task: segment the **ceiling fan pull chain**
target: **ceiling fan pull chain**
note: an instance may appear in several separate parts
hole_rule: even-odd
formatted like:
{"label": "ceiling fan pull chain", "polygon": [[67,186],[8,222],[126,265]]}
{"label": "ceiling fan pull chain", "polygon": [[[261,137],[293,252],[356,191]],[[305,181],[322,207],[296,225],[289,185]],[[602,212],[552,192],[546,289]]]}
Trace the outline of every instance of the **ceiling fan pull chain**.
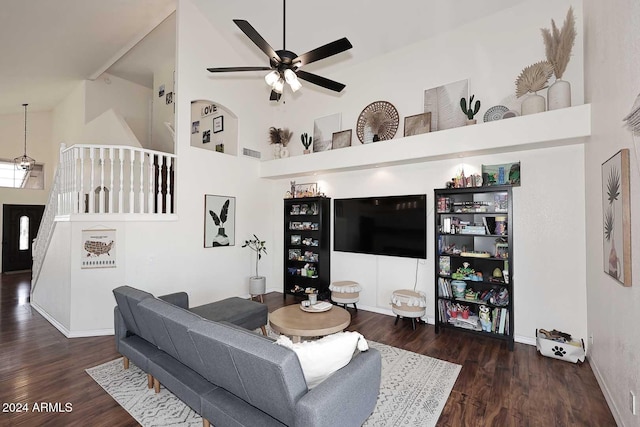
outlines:
{"label": "ceiling fan pull chain", "polygon": [[286,0],[283,0],[283,50],[286,50]]}

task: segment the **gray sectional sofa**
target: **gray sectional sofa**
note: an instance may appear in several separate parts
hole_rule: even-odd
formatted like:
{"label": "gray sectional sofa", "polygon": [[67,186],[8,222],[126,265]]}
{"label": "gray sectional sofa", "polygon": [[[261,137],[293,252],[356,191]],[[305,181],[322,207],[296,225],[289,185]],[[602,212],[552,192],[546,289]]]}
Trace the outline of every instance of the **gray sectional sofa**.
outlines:
{"label": "gray sectional sofa", "polygon": [[[180,293],[158,298],[146,292],[126,286],[114,289],[117,305],[115,309],[115,339],[117,351],[125,357],[125,367],[129,360],[149,375],[157,390],[161,384],[201,415],[205,427],[210,423],[217,427],[232,426],[360,426],[374,410],[380,385],[381,362],[380,353],[373,349],[357,354],[348,365],[338,371],[312,390],[308,390],[298,358],[292,350],[275,344],[273,340],[250,331],[266,324],[266,306],[255,302],[265,310],[264,319],[252,307],[233,300],[237,304],[231,310],[225,300],[189,310],[187,294]],[[252,313],[242,313],[243,309]]]}

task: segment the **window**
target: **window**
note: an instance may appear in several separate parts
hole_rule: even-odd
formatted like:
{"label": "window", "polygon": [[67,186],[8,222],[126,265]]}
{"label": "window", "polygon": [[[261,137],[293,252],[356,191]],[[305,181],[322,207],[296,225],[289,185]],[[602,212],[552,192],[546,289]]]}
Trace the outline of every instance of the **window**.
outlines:
{"label": "window", "polygon": [[21,216],[19,222],[19,251],[29,250],[29,242],[30,238],[29,233],[29,223],[30,221],[28,216]]}
{"label": "window", "polygon": [[27,172],[21,169],[17,169],[12,161],[0,159],[0,187],[37,189],[44,189],[44,181],[43,164],[36,164],[33,170]]}

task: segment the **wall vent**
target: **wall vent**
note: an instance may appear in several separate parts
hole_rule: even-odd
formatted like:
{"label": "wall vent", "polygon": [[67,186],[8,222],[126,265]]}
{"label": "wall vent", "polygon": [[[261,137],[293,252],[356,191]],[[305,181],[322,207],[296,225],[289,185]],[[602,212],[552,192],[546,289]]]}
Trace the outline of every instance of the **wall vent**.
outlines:
{"label": "wall vent", "polygon": [[243,155],[259,159],[261,158],[261,152],[259,151],[246,148],[243,148]]}

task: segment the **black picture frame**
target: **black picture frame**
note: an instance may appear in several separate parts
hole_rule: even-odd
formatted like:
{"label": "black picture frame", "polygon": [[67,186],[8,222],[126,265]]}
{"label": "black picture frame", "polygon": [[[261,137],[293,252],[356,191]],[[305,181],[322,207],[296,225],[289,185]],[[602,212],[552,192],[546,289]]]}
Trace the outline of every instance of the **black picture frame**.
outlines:
{"label": "black picture frame", "polygon": [[223,127],[224,121],[224,116],[220,116],[213,118],[213,133],[218,133],[223,131],[224,129],[224,125]]}

